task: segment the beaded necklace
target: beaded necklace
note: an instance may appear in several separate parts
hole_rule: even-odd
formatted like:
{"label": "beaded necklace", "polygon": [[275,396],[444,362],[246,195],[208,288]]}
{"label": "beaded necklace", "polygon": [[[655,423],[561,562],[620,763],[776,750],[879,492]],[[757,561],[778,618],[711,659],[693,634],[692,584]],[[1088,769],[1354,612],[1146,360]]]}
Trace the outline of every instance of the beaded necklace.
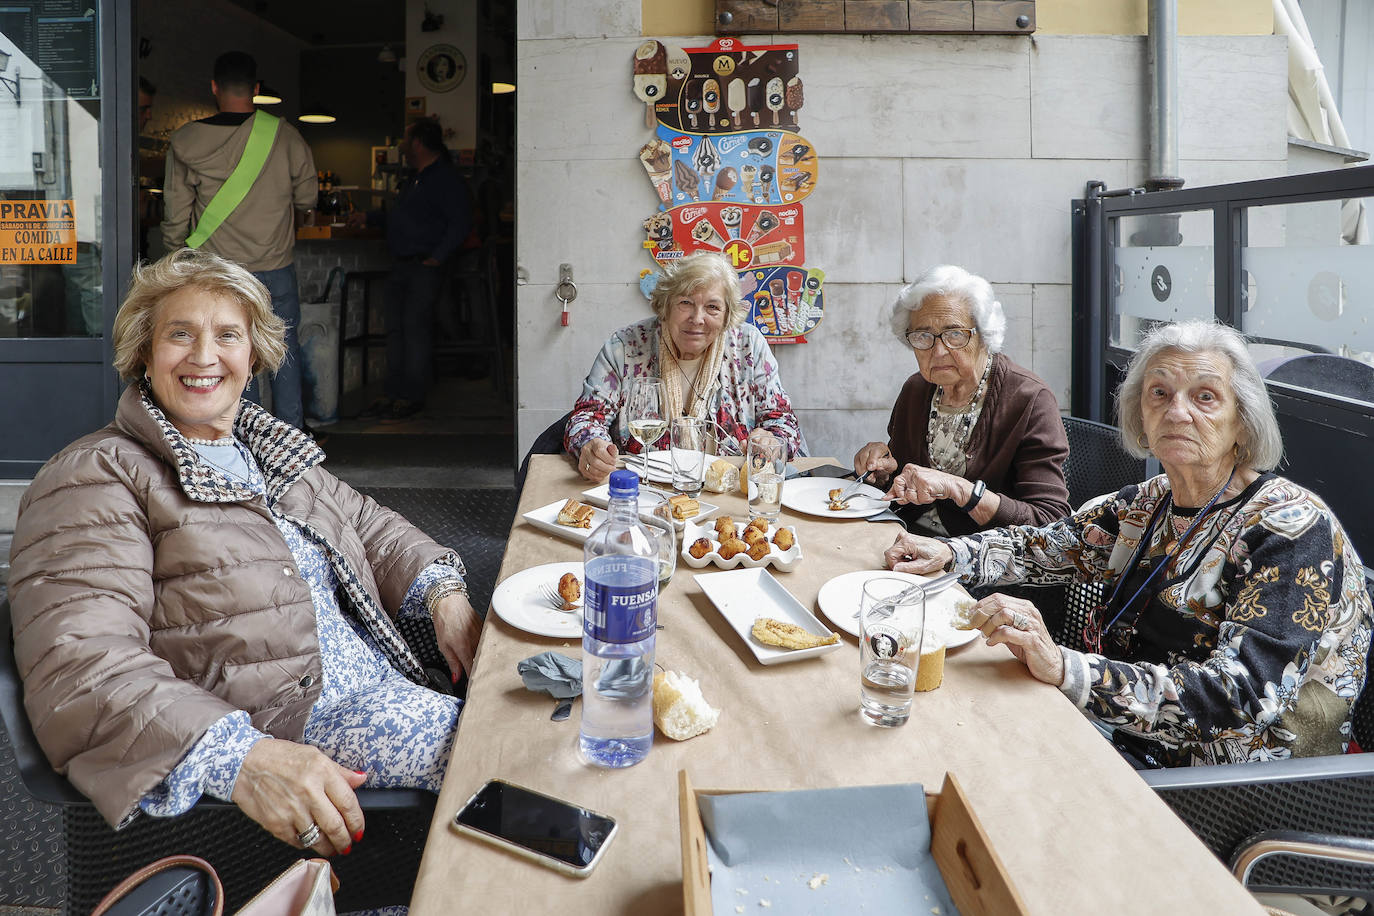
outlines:
{"label": "beaded necklace", "polygon": [[[965,407],[954,412],[944,412],[940,410],[944,397],[944,386],[937,386],[932,398],[929,412],[927,442],[933,446],[939,437],[949,439],[952,445],[951,452],[956,455],[965,456],[973,428],[980,413],[993,362],[993,354],[986,355],[985,366],[973,396]],[[966,468],[958,466],[958,461],[944,461],[937,455],[938,449],[930,447],[931,463],[936,469],[961,476]]]}

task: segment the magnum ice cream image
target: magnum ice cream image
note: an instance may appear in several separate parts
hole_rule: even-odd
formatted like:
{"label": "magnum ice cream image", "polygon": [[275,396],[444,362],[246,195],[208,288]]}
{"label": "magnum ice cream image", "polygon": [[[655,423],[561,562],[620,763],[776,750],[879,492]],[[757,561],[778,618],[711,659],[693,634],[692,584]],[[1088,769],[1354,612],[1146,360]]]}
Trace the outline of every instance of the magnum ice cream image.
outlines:
{"label": "magnum ice cream image", "polygon": [[758,214],[746,240],[751,246],[759,239],[778,226],[778,218],[772,213],[764,209]]}
{"label": "magnum ice cream image", "polygon": [[720,236],[708,218],[702,218],[693,226],[692,236],[699,244],[720,250],[725,246],[726,240]]}
{"label": "magnum ice cream image", "polygon": [[702,96],[703,110],[708,114],[708,123],[711,128],[716,128],[716,116],[720,107],[720,91],[718,82],[713,78],[707,78],[704,83]]}
{"label": "magnum ice cream image", "polygon": [[803,105],[803,87],[802,82],[799,76],[794,76],[786,83],[785,98],[786,107],[792,111],[795,121],[795,116],[798,111]]}
{"label": "magnum ice cream image", "polygon": [[665,46],[667,71],[670,80],[680,83],[687,79],[690,73],[691,67],[690,57],[681,48],[674,46]]}
{"label": "magnum ice cream image", "polygon": [[656,123],[655,104],[665,97],[667,88],[667,51],[658,41],[650,40],[642,43],[636,50],[633,65],[633,86],[636,97],[646,103],[646,126],[653,127]]}
{"label": "magnum ice cream image", "polygon": [[766,88],[766,106],[772,113],[772,124],[779,125],[779,112],[784,108],[785,98],[783,81],[777,76],[768,81]]}
{"label": "magnum ice cream image", "polygon": [[751,114],[754,126],[760,126],[760,114],[764,106],[763,87],[760,78],[756,77],[749,80],[746,86],[746,108]]}
{"label": "magnum ice cream image", "polygon": [[744,165],[741,169],[743,184],[742,192],[746,200],[753,201],[758,174],[758,168],[753,165]]}
{"label": "magnum ice cream image", "polygon": [[767,202],[770,198],[774,176],[774,171],[772,167],[768,166],[764,166],[760,168],[759,176],[760,182],[760,197],[757,202],[763,203]]}
{"label": "magnum ice cream image", "polygon": [[690,123],[690,128],[694,130],[698,128],[698,117],[701,110],[701,101],[703,78],[699,77],[694,77],[688,80],[682,98],[682,104]]}
{"label": "magnum ice cream image", "polygon": [[728,206],[721,209],[720,218],[731,239],[739,239],[743,213],[742,208],[737,206]]}
{"label": "magnum ice cream image", "polygon": [[671,181],[672,159],[670,146],[662,138],[656,138],[640,148],[640,159],[660,199],[664,204],[671,205],[672,196]]}
{"label": "magnum ice cream image", "polygon": [[746,107],[746,88],[743,78],[736,77],[727,84],[726,99],[727,106],[731,113],[733,124],[737,127],[742,127],[742,114]]}
{"label": "magnum ice cream image", "polygon": [[712,201],[721,201],[728,198],[738,181],[738,172],[734,167],[728,166],[720,170],[716,177]]}
{"label": "magnum ice cream image", "polygon": [[673,180],[679,192],[683,194],[691,201],[697,201],[699,197],[699,191],[700,177],[696,171],[684,161],[679,159],[673,162]]}

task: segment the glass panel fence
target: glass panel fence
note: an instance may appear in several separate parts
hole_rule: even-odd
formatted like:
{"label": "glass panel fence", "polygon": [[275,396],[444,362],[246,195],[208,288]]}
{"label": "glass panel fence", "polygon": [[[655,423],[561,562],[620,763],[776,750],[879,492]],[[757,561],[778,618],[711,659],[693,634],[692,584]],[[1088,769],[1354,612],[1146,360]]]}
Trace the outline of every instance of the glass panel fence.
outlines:
{"label": "glass panel fence", "polygon": [[98,4],[65,0],[28,0],[0,5],[0,337],[97,337],[103,333],[101,270],[101,179],[98,142],[101,111]]}
{"label": "glass panel fence", "polygon": [[1156,324],[1195,318],[1209,319],[1214,315],[1214,250],[1212,214],[1211,209],[1173,213],[1123,216],[1113,219],[1113,245],[1111,251],[1109,338],[1112,345],[1132,350],[1147,330]]}

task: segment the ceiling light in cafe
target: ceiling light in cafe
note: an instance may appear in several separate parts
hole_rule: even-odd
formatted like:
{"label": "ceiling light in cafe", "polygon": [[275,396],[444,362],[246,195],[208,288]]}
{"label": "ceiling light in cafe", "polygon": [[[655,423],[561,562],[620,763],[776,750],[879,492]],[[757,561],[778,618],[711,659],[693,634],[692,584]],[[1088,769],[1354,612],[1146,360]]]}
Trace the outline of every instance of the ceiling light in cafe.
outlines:
{"label": "ceiling light in cafe", "polygon": [[388,43],[383,45],[377,56],[378,63],[393,63],[397,61],[397,56],[391,45]]}
{"label": "ceiling light in cafe", "polygon": [[254,95],[253,100],[254,104],[259,105],[270,105],[282,103],[282,96],[266,82],[260,82],[257,94]]}
{"label": "ceiling light in cafe", "polygon": [[337,119],[334,113],[320,104],[316,103],[306,107],[298,117],[299,121],[312,124],[325,124],[334,123]]}
{"label": "ceiling light in cafe", "polygon": [[491,90],[494,95],[515,93],[516,89],[515,84],[507,82],[493,82],[491,86]]}

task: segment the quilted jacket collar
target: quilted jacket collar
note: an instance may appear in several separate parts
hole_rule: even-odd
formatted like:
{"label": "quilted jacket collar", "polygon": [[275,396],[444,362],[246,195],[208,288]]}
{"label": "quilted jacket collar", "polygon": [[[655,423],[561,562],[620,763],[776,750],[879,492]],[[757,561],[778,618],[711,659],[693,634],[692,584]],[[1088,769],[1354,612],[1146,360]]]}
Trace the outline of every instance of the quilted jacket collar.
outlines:
{"label": "quilted jacket collar", "polygon": [[[201,502],[236,502],[251,499],[256,494],[248,484],[229,475],[203,459],[154,402],[147,382],[129,386],[122,396],[117,410],[116,425],[160,455],[176,469],[180,484],[188,498]],[[234,436],[246,445],[256,460],[265,481],[269,502],[274,502],[310,469],[324,461],[325,455],[309,436],[247,400],[242,400],[234,425]]]}

